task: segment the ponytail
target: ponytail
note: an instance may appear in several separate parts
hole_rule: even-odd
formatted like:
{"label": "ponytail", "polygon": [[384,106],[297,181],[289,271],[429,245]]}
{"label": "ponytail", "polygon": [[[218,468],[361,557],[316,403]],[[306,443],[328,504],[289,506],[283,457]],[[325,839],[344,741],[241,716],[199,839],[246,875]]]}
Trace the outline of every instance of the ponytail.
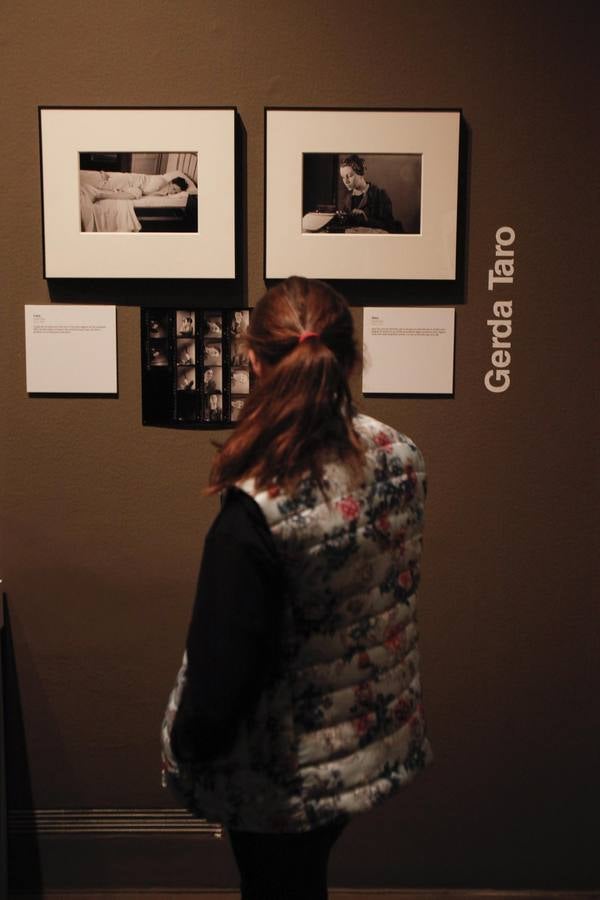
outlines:
{"label": "ponytail", "polygon": [[358,359],[350,310],[343,298],[324,283],[300,278],[291,278],[267,292],[255,309],[246,338],[261,367],[261,376],[258,384],[246,401],[235,431],[218,453],[211,473],[209,491],[213,493],[252,475],[260,489],[276,483],[291,491],[302,477],[311,475],[323,488],[323,467],[328,458],[340,459],[358,474],[364,459],[364,450],[352,423],[353,407],[348,378]]}

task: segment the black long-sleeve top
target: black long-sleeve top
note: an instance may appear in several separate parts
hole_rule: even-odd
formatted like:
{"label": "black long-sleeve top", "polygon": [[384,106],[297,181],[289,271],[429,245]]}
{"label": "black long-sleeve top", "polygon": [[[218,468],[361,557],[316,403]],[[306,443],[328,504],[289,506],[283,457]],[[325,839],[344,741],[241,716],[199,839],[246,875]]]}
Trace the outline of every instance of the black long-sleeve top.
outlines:
{"label": "black long-sleeve top", "polygon": [[[398,230],[402,231],[401,225],[394,220],[391,201],[386,191],[375,184],[370,183],[366,192],[358,197],[350,193],[344,198],[344,208],[349,213],[351,221],[356,225],[363,225],[367,227],[383,229],[389,232]],[[364,217],[356,214],[356,210],[363,211]]]}
{"label": "black long-sleeve top", "polygon": [[223,506],[207,534],[186,646],[188,659],[187,680],[173,727],[172,744],[176,757],[182,760],[208,760],[226,751],[233,742],[240,722],[253,705],[270,674],[279,621],[279,612],[283,583],[282,566],[271,534],[261,509],[250,496],[236,489],[229,489]]}

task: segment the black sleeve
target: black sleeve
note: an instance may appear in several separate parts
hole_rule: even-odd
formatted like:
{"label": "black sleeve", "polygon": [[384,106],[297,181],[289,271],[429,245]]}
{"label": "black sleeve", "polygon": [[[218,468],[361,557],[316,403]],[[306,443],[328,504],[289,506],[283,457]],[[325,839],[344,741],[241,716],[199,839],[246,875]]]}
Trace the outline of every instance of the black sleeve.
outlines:
{"label": "black sleeve", "polygon": [[370,227],[379,228],[390,230],[393,224],[393,216],[391,200],[385,190],[381,188],[377,188],[376,193],[371,204],[367,203],[368,210],[367,217],[367,222]]}
{"label": "black sleeve", "polygon": [[206,538],[193,611],[186,644],[188,658],[187,681],[173,727],[172,742],[175,756],[183,760],[207,760],[226,751],[234,739],[239,723],[255,702],[269,674],[277,626],[282,584],[281,567],[271,533],[260,508],[252,498],[240,491],[229,490],[223,507]]}

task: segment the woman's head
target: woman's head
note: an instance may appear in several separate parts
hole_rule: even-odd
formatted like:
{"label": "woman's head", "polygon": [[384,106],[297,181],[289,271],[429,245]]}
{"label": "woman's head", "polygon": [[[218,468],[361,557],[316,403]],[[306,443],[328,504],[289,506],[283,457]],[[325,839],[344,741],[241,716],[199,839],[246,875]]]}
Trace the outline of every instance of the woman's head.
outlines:
{"label": "woman's head", "polygon": [[178,176],[173,178],[168,185],[168,193],[178,193],[187,190],[188,186],[186,180],[182,177]]}
{"label": "woman's head", "polygon": [[362,460],[362,448],[352,425],[352,402],[348,379],[359,358],[350,310],[344,298],[323,282],[293,276],[269,290],[255,307],[245,339],[259,373],[258,384],[246,402],[236,430],[217,457],[211,478],[212,489],[216,490],[252,474],[260,487],[277,479],[290,488],[304,475],[310,473],[320,481],[324,460],[332,454],[353,464]]}
{"label": "woman's head", "polygon": [[366,186],[367,182],[364,176],[366,169],[365,160],[356,154],[352,154],[342,159],[340,166],[340,176],[347,190],[351,191],[356,190],[363,190]]}
{"label": "woman's head", "polygon": [[[343,297],[323,282],[293,276],[269,290],[255,307],[246,337],[246,343],[260,362],[267,367],[275,365],[292,354],[294,361],[310,360],[317,356],[334,357],[347,376],[354,366],[357,359],[357,349],[354,338],[352,317],[347,303]],[[310,337],[310,347],[303,347],[307,332],[313,332],[317,337]]]}

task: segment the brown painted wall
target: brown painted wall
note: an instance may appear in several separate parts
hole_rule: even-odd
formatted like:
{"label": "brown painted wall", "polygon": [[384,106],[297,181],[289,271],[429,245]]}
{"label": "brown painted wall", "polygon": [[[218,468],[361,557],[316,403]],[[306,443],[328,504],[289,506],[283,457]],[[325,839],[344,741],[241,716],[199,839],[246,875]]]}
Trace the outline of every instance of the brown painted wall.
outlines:
{"label": "brown painted wall", "polygon": [[[37,105],[236,105],[247,133],[247,278],[238,287],[195,285],[190,292],[201,303],[241,296],[252,305],[263,290],[263,106],[462,107],[467,130],[464,276],[458,285],[352,284],[349,291],[360,326],[361,306],[371,303],[457,303],[456,386],[454,399],[368,399],[361,407],[412,435],[424,449],[431,474],[421,611],[424,686],[437,764],[401,797],[354,823],[336,850],[331,879],[339,885],[593,886],[599,879],[592,824],[598,801],[598,704],[595,462],[593,341],[596,316],[597,128],[594,111],[597,5],[536,2],[357,2],[353,0],[242,3],[226,0],[37,2],[7,4],[3,16],[3,325],[3,577],[10,607],[16,671],[10,677],[11,803],[18,808],[151,808],[175,806],[159,787],[158,730],[163,706],[180,658],[202,541],[217,504],[200,496],[212,454],[211,435],[145,428],[140,424],[139,305],[149,295],[142,285],[48,285],[42,277]],[[119,399],[29,398],[25,391],[23,305],[51,300],[118,302]],[[38,861],[47,884],[233,885],[235,877],[226,846],[207,839],[134,839],[123,845],[91,840],[73,846],[55,836],[14,877],[33,881]],[[516,229],[512,384],[507,394],[492,395],[482,385],[491,353],[487,280],[496,229],[505,224]],[[178,285],[159,284],[150,294],[177,297]]]}

